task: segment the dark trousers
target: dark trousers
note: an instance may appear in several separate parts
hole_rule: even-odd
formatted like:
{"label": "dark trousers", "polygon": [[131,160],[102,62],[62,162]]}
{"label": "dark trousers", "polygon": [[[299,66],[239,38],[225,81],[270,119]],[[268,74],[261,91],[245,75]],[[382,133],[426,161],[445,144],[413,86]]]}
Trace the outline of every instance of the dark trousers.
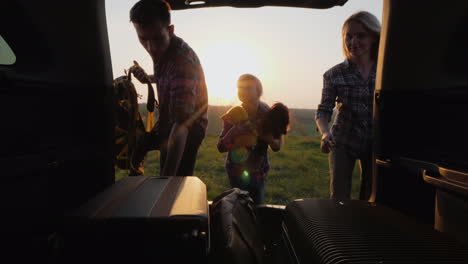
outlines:
{"label": "dark trousers", "polygon": [[[356,159],[347,152],[345,147],[339,146],[332,149],[329,154],[330,180],[330,197],[333,198],[343,200],[349,200],[351,197],[351,189],[352,175]],[[370,197],[372,185],[372,150],[370,149],[358,157],[361,172],[360,177],[361,183],[359,197],[360,200],[368,200]]]}
{"label": "dark trousers", "polygon": [[[161,136],[156,125],[151,132],[146,134],[138,144],[133,161],[133,167],[136,169],[130,170],[129,176],[135,176],[142,175],[143,173],[144,160],[148,152],[152,150],[160,150],[160,174],[163,170],[167,154],[167,142],[168,138]],[[198,150],[205,136],[205,133],[200,131],[190,131],[188,135],[184,151],[175,176],[192,176],[194,169]]]}
{"label": "dark trousers", "polygon": [[[175,176],[193,176],[193,173],[196,161],[198,150],[204,138],[204,133],[190,132],[187,138],[186,144],[184,150],[177,172]],[[162,144],[160,146],[160,174],[163,170],[167,155],[167,140]]]}
{"label": "dark trousers", "polygon": [[263,176],[258,179],[255,179],[255,176],[250,177],[249,175],[246,180],[246,176],[240,175],[242,176],[235,176],[229,175],[230,184],[232,188],[238,188],[242,190],[248,191],[250,196],[253,200],[255,204],[264,204],[264,192],[266,177],[266,172]]}

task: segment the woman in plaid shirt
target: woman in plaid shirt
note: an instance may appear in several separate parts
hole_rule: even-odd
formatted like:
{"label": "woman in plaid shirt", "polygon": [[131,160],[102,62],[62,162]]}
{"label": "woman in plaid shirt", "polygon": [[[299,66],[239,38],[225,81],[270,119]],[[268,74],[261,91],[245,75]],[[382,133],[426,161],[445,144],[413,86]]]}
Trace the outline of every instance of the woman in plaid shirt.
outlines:
{"label": "woman in plaid shirt", "polygon": [[[365,11],[361,11],[350,16],[344,23],[342,29],[342,42],[345,61],[329,69],[324,75],[324,84],[321,101],[318,107],[316,118],[317,127],[322,135],[321,142],[321,150],[325,153],[329,153],[330,181],[330,198],[345,199],[350,199],[352,173],[356,159],[360,160],[361,178],[361,186],[359,199],[365,200],[369,199],[371,190],[372,152],[372,124],[373,98],[375,83],[377,55],[381,28],[380,23],[375,16]],[[336,104],[338,112],[331,130],[328,126]]]}

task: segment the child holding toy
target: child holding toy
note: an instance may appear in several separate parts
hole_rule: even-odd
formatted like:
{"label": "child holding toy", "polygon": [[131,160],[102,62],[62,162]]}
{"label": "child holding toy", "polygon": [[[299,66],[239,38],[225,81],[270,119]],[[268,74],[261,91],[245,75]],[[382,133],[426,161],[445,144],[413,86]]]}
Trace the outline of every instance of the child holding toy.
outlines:
{"label": "child holding toy", "polygon": [[267,151],[269,146],[275,152],[280,150],[283,143],[283,135],[285,135],[289,126],[289,111],[287,107],[279,102],[271,107],[260,101],[263,90],[262,85],[259,79],[253,75],[249,74],[245,74],[240,76],[237,83],[238,89],[238,96],[242,104],[232,108],[224,115],[220,118],[223,120],[223,129],[219,138],[218,145],[219,153],[228,152],[225,165],[230,182],[232,188],[236,187],[248,191],[256,204],[263,204],[264,196],[265,179],[270,168]]}

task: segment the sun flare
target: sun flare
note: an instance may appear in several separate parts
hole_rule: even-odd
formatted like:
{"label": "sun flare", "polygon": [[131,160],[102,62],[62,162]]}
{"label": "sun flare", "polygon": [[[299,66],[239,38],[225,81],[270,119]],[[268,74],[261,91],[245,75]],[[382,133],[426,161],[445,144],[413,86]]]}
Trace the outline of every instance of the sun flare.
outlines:
{"label": "sun flare", "polygon": [[238,102],[237,95],[237,88],[236,83],[239,76],[245,73],[249,73],[257,75],[262,71],[261,59],[258,52],[256,52],[255,47],[248,46],[239,41],[227,40],[212,43],[209,48],[199,50],[199,56],[203,66],[209,95],[209,105],[233,105]]}

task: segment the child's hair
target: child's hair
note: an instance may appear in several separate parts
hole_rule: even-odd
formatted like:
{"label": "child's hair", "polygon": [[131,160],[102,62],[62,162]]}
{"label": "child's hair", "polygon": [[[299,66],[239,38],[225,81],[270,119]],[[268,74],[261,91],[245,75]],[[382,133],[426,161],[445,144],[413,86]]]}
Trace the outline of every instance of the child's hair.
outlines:
{"label": "child's hair", "polygon": [[286,135],[289,128],[290,123],[289,110],[287,106],[281,103],[275,103],[270,109],[267,113],[262,126],[262,133],[272,133],[273,137],[278,137],[281,135]]}

